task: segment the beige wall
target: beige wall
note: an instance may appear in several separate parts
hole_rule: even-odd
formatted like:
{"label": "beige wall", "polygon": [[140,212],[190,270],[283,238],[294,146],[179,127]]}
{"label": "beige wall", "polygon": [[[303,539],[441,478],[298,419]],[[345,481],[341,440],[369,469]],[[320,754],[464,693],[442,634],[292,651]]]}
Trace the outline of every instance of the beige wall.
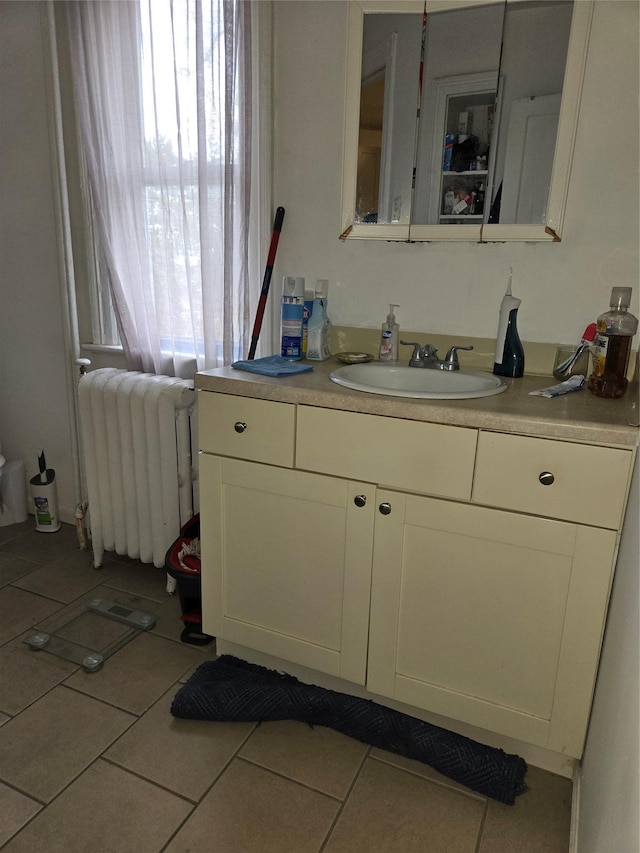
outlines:
{"label": "beige wall", "polygon": [[286,213],[272,285],[276,291],[282,274],[303,275],[309,280],[329,278],[329,314],[338,325],[373,327],[383,322],[390,301],[401,304],[397,312],[401,330],[495,338],[499,305],[511,265],[514,271],[514,293],[523,300],[518,323],[523,340],[552,343],[577,341],[586,325],[607,308],[612,285],[634,286],[633,313],[638,314],[638,5],[630,0],[597,0],[595,10],[563,241],[559,244],[407,244],[339,241],[347,4],[338,0],[275,0],[275,140],[274,205],[284,205]]}

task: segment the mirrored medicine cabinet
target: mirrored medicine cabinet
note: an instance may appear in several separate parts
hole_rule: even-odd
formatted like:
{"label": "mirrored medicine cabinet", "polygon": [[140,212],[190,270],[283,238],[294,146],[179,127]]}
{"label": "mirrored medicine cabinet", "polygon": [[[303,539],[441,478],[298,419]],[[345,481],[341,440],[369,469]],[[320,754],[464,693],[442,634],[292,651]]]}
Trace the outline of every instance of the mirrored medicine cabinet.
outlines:
{"label": "mirrored medicine cabinet", "polygon": [[594,0],[425,0],[349,0],[349,13],[341,238],[410,241],[557,241],[561,238]]}

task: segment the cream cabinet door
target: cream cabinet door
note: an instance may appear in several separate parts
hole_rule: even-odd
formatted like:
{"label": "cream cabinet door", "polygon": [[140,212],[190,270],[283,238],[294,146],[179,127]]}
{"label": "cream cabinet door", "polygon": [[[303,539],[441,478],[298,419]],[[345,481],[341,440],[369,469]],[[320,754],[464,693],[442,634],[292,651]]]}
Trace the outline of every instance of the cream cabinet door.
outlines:
{"label": "cream cabinet door", "polygon": [[375,501],[387,514],[376,514],[367,687],[371,692],[578,758],[582,752],[607,605],[616,537],[615,532],[389,491],[379,491]]}
{"label": "cream cabinet door", "polygon": [[371,485],[201,453],[200,460],[201,518],[209,520],[201,528],[203,625],[208,634],[363,685],[365,678],[367,649],[375,489]]}

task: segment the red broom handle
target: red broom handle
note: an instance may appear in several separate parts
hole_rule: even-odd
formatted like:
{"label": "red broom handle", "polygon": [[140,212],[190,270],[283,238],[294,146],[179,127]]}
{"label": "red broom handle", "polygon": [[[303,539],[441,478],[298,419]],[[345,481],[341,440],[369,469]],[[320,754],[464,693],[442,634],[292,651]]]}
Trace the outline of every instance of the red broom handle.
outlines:
{"label": "red broom handle", "polygon": [[271,239],[261,291],[256,314],[248,358],[250,360],[254,359],[261,328],[270,285],[277,248],[282,226],[285,211],[283,207],[278,207],[275,215]]}

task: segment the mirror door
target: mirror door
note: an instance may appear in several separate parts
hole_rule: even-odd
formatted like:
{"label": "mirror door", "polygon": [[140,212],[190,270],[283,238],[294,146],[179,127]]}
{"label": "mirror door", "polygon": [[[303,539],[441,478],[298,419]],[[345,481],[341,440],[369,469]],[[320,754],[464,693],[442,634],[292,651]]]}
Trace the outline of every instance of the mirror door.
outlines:
{"label": "mirror door", "polygon": [[416,138],[421,42],[421,16],[409,15],[369,14],[364,17],[358,141],[357,184],[355,222],[370,224],[409,224],[410,218]]}

